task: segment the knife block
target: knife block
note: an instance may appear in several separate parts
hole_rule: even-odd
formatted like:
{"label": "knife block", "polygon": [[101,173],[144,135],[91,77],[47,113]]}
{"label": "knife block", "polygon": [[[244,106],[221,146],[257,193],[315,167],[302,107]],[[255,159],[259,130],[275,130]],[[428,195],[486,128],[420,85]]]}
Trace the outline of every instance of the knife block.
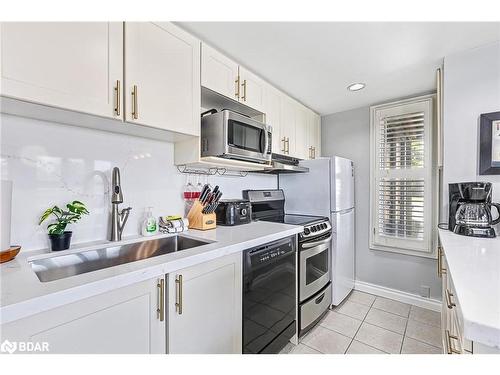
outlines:
{"label": "knife block", "polygon": [[189,222],[189,229],[205,230],[214,229],[216,228],[216,213],[204,214],[203,215],[202,211],[204,207],[198,199],[193,205],[187,215]]}

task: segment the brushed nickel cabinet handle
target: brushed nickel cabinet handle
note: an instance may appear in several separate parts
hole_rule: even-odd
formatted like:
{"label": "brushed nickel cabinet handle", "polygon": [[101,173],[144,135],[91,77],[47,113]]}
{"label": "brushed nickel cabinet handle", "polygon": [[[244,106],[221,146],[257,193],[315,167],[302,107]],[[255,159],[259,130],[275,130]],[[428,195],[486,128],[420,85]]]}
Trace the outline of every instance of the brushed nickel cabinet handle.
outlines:
{"label": "brushed nickel cabinet handle", "polygon": [[138,119],[138,102],[137,98],[138,94],[137,85],[135,85],[133,86],[132,95],[132,118],[134,119]]}
{"label": "brushed nickel cabinet handle", "polygon": [[445,330],[446,342],[446,346],[447,354],[461,354],[461,352],[453,347],[452,342],[451,344],[451,339],[453,339],[458,341],[458,337],[457,336],[451,335],[449,330]]}
{"label": "brushed nickel cabinet handle", "polygon": [[183,301],[183,284],[182,286],[183,277],[182,275],[178,275],[175,281],[177,289],[177,300],[175,304],[176,309],[179,315],[182,315]]}
{"label": "brushed nickel cabinet handle", "polygon": [[121,110],[121,84],[120,80],[116,80],[116,85],[114,89],[115,93],[115,106],[114,111],[116,115],[116,116],[120,116]]}
{"label": "brushed nickel cabinet handle", "polygon": [[239,74],[235,80],[235,85],[236,89],[235,96],[238,100],[240,96],[240,78]]}
{"label": "brushed nickel cabinet handle", "polygon": [[283,148],[281,150],[284,154],[286,151],[286,137],[283,137],[281,140],[282,143],[283,141]]}
{"label": "brushed nickel cabinet handle", "polygon": [[159,305],[157,309],[157,314],[160,321],[164,321],[164,294],[165,296],[164,289],[164,280],[162,277],[157,284],[158,294],[158,303]]}
{"label": "brushed nickel cabinet handle", "polygon": [[287,137],[286,142],[286,153],[289,154],[289,137]]}
{"label": "brushed nickel cabinet handle", "polygon": [[247,83],[246,79],[244,79],[242,84],[243,90],[243,97],[242,95],[241,99],[246,102],[247,94]]}
{"label": "brushed nickel cabinet handle", "polygon": [[311,158],[315,159],[316,157],[316,148],[314,147],[312,148],[313,152],[313,157]]}
{"label": "brushed nickel cabinet handle", "polygon": [[451,309],[457,305],[452,301],[451,297],[454,295],[447,289],[446,288],[445,295],[446,301],[448,309]]}

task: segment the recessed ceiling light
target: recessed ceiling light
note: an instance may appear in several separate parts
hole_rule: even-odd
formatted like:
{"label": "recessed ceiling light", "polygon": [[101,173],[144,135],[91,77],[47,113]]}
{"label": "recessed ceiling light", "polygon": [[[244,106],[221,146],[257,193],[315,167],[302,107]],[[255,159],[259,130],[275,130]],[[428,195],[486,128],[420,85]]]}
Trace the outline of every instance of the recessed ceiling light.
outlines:
{"label": "recessed ceiling light", "polygon": [[363,83],[355,83],[350,85],[346,88],[350,91],[358,91],[364,88],[365,86],[365,84]]}

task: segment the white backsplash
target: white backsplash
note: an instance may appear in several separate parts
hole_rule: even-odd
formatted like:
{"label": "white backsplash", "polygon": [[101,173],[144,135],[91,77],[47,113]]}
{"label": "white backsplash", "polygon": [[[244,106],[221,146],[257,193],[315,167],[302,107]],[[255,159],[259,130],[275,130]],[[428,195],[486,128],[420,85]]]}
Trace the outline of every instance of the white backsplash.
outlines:
{"label": "white backsplash", "polygon": [[[72,244],[108,238],[110,199],[109,192],[112,167],[120,167],[124,203],[121,207],[132,206],[132,210],[124,231],[123,236],[139,235],[145,208],[152,205],[154,215],[182,214],[184,210],[182,192],[187,176],[180,174],[174,165],[174,144],[165,142],[65,125],[1,114],[1,179],[13,181],[11,244],[20,244],[24,251],[48,247],[45,223],[39,226],[37,220],[44,210],[53,205],[63,205],[72,200],[80,200],[86,204],[91,214],[85,217],[77,224],[68,227],[73,233]],[[223,198],[240,198],[242,189],[276,188],[277,181],[275,176],[259,175],[249,175],[245,177],[208,177],[212,185],[218,184],[224,193]],[[196,177],[191,179],[196,182]]]}

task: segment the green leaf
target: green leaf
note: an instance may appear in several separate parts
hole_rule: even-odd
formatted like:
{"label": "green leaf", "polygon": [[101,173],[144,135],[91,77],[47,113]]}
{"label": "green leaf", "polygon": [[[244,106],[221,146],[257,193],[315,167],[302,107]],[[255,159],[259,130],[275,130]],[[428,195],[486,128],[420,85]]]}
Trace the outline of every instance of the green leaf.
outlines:
{"label": "green leaf", "polygon": [[63,234],[66,227],[66,224],[58,222],[58,223],[51,224],[47,227],[49,235],[50,234]]}
{"label": "green leaf", "polygon": [[53,210],[54,209],[50,208],[43,213],[39,220],[38,226],[39,225],[44,221],[53,213]]}

